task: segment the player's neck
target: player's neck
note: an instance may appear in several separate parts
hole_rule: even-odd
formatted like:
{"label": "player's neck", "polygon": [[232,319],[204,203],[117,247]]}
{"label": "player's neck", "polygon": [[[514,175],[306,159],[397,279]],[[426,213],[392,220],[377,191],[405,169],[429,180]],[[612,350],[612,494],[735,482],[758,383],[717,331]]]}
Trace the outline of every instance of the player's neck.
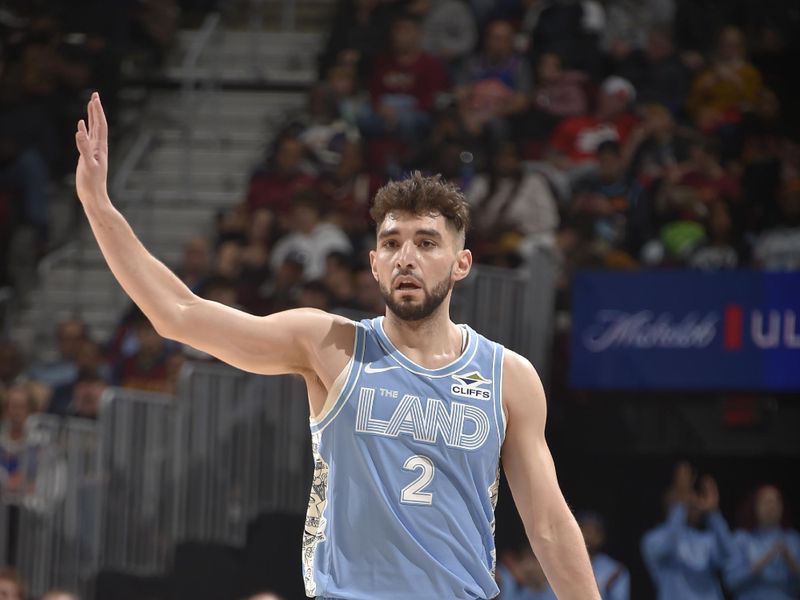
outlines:
{"label": "player's neck", "polygon": [[435,369],[447,365],[457,359],[462,354],[462,330],[450,320],[449,313],[443,305],[441,309],[429,317],[418,321],[405,321],[399,318],[392,312],[388,310],[383,322],[383,328],[386,334],[397,349],[414,362],[426,368]]}

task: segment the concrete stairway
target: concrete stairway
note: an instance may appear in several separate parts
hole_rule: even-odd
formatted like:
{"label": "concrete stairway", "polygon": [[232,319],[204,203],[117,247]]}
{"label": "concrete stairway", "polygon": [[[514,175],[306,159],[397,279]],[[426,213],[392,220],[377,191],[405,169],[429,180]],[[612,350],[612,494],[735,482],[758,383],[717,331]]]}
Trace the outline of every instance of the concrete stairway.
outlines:
{"label": "concrete stairway", "polygon": [[[315,61],[323,36],[306,33],[265,33],[267,43],[254,47],[251,33],[223,30],[212,36],[190,72],[179,63],[193,42],[193,32],[183,32],[167,75],[192,79],[194,93],[187,89],[152,92],[140,120],[142,127],[125,156],[118,156],[110,166],[112,198],[147,248],[172,268],[179,262],[184,242],[197,235],[210,234],[214,215],[242,199],[251,169],[264,158],[267,145],[285,114],[301,108],[304,101],[303,88],[315,80]],[[37,290],[30,297],[29,305],[12,319],[12,337],[35,358],[48,358],[54,351],[52,335],[58,320],[76,314],[89,323],[94,339],[105,341],[129,302],[104,261],[87,222],[83,222],[74,240],[42,262]],[[270,82],[289,83],[296,91],[267,91]],[[253,90],[226,90],[226,83],[253,83]]]}

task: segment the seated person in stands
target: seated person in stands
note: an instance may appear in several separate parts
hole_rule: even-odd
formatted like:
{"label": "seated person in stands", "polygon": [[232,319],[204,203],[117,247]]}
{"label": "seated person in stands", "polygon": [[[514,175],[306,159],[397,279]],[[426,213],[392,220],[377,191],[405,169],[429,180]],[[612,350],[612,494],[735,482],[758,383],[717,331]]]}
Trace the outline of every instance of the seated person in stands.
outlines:
{"label": "seated person in stands", "polygon": [[506,118],[521,114],[528,107],[528,95],[532,86],[530,68],[525,58],[515,52],[513,44],[515,30],[509,21],[497,20],[490,23],[486,28],[483,53],[467,61],[457,81],[455,92],[457,97],[466,99],[467,119],[481,127],[488,124],[497,138],[507,138],[510,133]]}
{"label": "seated person in stands", "polygon": [[545,246],[554,242],[553,235],[559,220],[555,199],[544,177],[538,172],[525,172],[517,145],[511,142],[505,142],[498,147],[494,155],[490,173],[476,176],[465,194],[478,217],[475,221],[474,234],[477,238],[472,250],[479,259],[486,260],[508,251],[509,235],[513,236],[517,247],[524,236],[537,236]]}
{"label": "seated person in stands", "polygon": [[730,26],[724,28],[719,35],[715,57],[707,69],[697,76],[692,84],[686,108],[692,116],[695,124],[701,131],[708,132],[713,131],[726,124],[736,124],[740,121],[742,113],[751,109],[755,104],[763,87],[763,81],[760,73],[752,63],[748,61],[743,32],[736,27]]}
{"label": "seated person in stands", "polygon": [[619,143],[614,141],[607,141],[600,144],[597,150],[597,169],[578,180],[574,186],[574,193],[570,207],[571,214],[592,220],[595,239],[611,247],[620,248],[624,245],[629,207],[629,184],[626,177],[624,161]]}
{"label": "seated person in stands", "polygon": [[780,213],[779,220],[759,235],[755,241],[753,249],[754,262],[756,266],[771,270],[800,270],[800,174],[795,172],[785,174],[779,193],[779,207]]}
{"label": "seated person in stands", "polygon": [[274,141],[272,153],[264,165],[258,168],[252,176],[246,198],[243,207],[247,215],[260,208],[266,208],[273,212],[281,223],[291,210],[291,198],[300,191],[311,189],[315,182],[315,176],[308,171],[305,145],[296,135],[282,134]]}
{"label": "seated person in stands", "polygon": [[352,252],[351,243],[342,230],[332,223],[323,220],[323,212],[322,200],[315,191],[297,195],[293,200],[292,221],[291,219],[292,231],[277,242],[272,250],[271,263],[273,272],[277,272],[287,256],[295,254],[303,257],[304,269],[304,277],[308,282],[324,276],[326,257],[332,252],[338,251],[347,254]]}
{"label": "seated person in stands", "polygon": [[593,114],[568,118],[558,126],[550,140],[551,147],[558,155],[557,162],[562,169],[569,170],[593,162],[600,144],[606,141],[614,141],[624,146],[637,121],[636,116],[629,110],[636,97],[635,89],[629,81],[615,75],[606,79],[602,84],[597,101],[597,107]]}
{"label": "seated person in stands", "polygon": [[114,385],[148,391],[161,392],[166,390],[168,382],[168,372],[167,368],[169,352],[164,339],[157,333],[148,319],[143,313],[139,312],[133,320],[133,326],[138,343],[138,349],[131,355],[123,358],[115,365],[112,378]]}
{"label": "seated person in stands", "polygon": [[69,318],[60,322],[57,327],[57,346],[59,357],[53,361],[36,363],[29,368],[27,372],[30,377],[54,387],[74,381],[78,371],[77,359],[83,342],[89,338],[88,328],[85,322],[78,318]]}
{"label": "seated person in stands", "polygon": [[2,409],[2,421],[0,425],[0,483],[7,497],[13,499],[18,498],[32,486],[35,478],[35,462],[31,459],[33,455],[27,445],[27,436],[26,423],[29,416],[40,411],[32,381],[14,385],[4,393]]}
{"label": "seated person in stands", "polygon": [[443,66],[439,60],[423,51],[421,47],[419,25],[416,19],[406,13],[395,18],[391,30],[391,46],[389,51],[377,57],[372,67],[369,88],[373,110],[359,121],[360,130],[368,137],[385,136],[395,136],[407,142],[416,142],[426,134],[431,124],[431,116],[438,94],[444,91],[447,84],[447,76]]}

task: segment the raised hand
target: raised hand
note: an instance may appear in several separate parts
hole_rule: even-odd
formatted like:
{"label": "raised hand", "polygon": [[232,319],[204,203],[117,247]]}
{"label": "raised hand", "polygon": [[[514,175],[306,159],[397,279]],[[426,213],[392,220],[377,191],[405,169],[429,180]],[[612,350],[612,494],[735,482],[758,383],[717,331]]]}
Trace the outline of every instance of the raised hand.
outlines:
{"label": "raised hand", "polygon": [[108,130],[106,118],[100,101],[99,94],[94,92],[87,106],[88,120],[88,130],[85,122],[81,119],[77,125],[76,142],[80,155],[76,172],[76,186],[79,198],[85,207],[103,200],[107,198],[108,142]]}
{"label": "raised hand", "polygon": [[717,510],[719,506],[719,493],[717,485],[714,479],[710,475],[705,475],[700,482],[700,492],[697,498],[697,507],[703,512],[711,512]]}

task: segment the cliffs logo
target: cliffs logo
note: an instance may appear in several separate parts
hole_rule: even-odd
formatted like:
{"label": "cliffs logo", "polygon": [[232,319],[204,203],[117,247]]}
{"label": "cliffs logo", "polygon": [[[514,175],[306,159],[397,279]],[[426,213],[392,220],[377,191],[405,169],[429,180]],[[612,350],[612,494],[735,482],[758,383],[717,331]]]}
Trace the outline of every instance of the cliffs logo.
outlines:
{"label": "cliffs logo", "polygon": [[483,400],[489,400],[493,397],[490,391],[482,386],[490,387],[492,381],[483,377],[477,370],[470,373],[451,376],[459,382],[451,385],[451,392],[456,395],[467,398]]}

